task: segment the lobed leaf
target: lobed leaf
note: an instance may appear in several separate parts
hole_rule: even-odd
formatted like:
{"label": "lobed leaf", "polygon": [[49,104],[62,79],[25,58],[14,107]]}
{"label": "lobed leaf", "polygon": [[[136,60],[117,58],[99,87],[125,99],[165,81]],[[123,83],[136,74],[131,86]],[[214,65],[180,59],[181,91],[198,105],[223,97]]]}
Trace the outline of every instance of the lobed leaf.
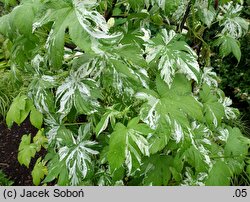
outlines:
{"label": "lobed leaf", "polygon": [[35,144],[30,142],[31,140],[31,136],[30,134],[28,135],[23,135],[22,138],[21,142],[18,149],[18,160],[21,165],[23,164],[24,165],[28,168],[32,157],[34,157],[36,153],[36,146]]}

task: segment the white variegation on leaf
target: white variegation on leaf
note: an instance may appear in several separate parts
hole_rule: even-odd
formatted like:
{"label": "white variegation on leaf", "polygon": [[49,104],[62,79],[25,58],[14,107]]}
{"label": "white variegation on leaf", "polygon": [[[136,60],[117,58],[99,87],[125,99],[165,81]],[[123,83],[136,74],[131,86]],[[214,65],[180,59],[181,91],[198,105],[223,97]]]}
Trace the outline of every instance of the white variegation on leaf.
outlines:
{"label": "white variegation on leaf", "polygon": [[181,126],[175,121],[174,122],[174,130],[172,134],[173,139],[177,142],[175,143],[178,143],[182,140],[184,139],[184,133]]}
{"label": "white variegation on leaf", "polygon": [[145,137],[141,136],[144,135],[140,132],[136,130],[132,129],[131,129],[127,132],[129,133],[129,137],[134,141],[143,155],[148,156],[149,156],[149,147],[148,142]]}
{"label": "white variegation on leaf", "polygon": [[195,2],[195,6],[198,10],[198,13],[200,17],[202,22],[204,23],[209,27],[210,27],[216,16],[216,12],[214,8],[211,6],[209,6],[209,4],[208,0],[198,0],[198,1],[196,0]]}
{"label": "white variegation on leaf", "polygon": [[[109,162],[112,170],[118,169],[124,162],[127,167],[129,175],[136,170],[140,170],[140,166],[142,162],[142,156],[150,156],[149,150],[150,146],[148,142],[146,137],[152,132],[150,128],[145,124],[139,123],[139,118],[137,117],[129,121],[127,128],[123,124],[119,123],[116,124],[114,131],[111,135],[110,140],[110,145],[108,157]],[[118,144],[119,142],[120,146]]]}
{"label": "white variegation on leaf", "polygon": [[[210,147],[212,144],[211,139],[212,135],[211,135],[212,133],[205,125],[201,124],[197,124],[197,122],[193,122],[192,124],[192,128],[190,129],[189,130],[189,134],[192,144],[197,151],[199,152],[198,154],[202,156],[203,161],[211,168],[212,166],[212,162],[210,156],[211,151],[207,148]],[[197,136],[200,136],[198,139]]]}
{"label": "white variegation on leaf", "polygon": [[46,90],[42,89],[43,88],[38,88],[35,95],[34,94],[35,105],[37,109],[41,112],[48,112],[48,113],[50,112],[48,104],[46,100],[47,94]]}
{"label": "white variegation on leaf", "polygon": [[205,185],[204,182],[207,178],[208,176],[208,174],[204,172],[200,173],[196,176],[194,176],[192,171],[190,167],[187,167],[185,174],[185,178],[184,178],[182,183],[183,183],[184,186],[203,186]]}
{"label": "white variegation on leaf", "polygon": [[[34,75],[34,79],[33,80],[30,84],[29,87],[30,91],[29,92],[29,96],[33,98],[35,107],[42,113],[51,113],[51,109],[53,109],[53,100],[51,97],[50,89],[56,86],[56,78],[52,76],[47,75],[43,75],[37,74],[39,75]],[[36,69],[39,73],[39,67],[33,67],[38,69]],[[39,60],[38,58],[35,60]]]}
{"label": "white variegation on leaf", "polygon": [[175,21],[179,22],[181,21],[186,9],[189,2],[189,0],[181,0],[179,5],[175,11],[172,16]]}
{"label": "white variegation on leaf", "polygon": [[67,78],[63,84],[58,88],[56,93],[57,101],[60,99],[60,108],[58,112],[64,113],[65,115],[69,113],[72,107],[73,103],[73,99],[76,88],[74,84],[74,80],[70,79],[72,78]]}
{"label": "white variegation on leaf", "polygon": [[211,152],[207,149],[206,149],[202,144],[198,146],[198,149],[200,153],[204,156],[204,162],[211,168],[213,164],[212,163],[210,156],[209,156]]}
{"label": "white variegation on leaf", "polygon": [[237,39],[245,34],[248,30],[249,23],[244,19],[239,16],[240,14],[241,9],[242,11],[243,6],[236,4],[236,6],[234,6],[232,1],[220,7],[221,10],[223,14],[223,16],[220,16],[219,14],[218,18],[220,21],[221,26],[223,27],[222,34],[227,34],[227,33],[234,38]]}
{"label": "white variegation on leaf", "polygon": [[53,140],[55,140],[57,134],[60,127],[61,126],[56,126],[50,125],[52,126],[46,134],[47,138],[48,138],[48,142],[49,144],[52,143]]}
{"label": "white variegation on leaf", "polygon": [[123,113],[114,109],[115,106],[111,106],[113,107],[108,107],[107,111],[104,113],[100,121],[97,125],[95,129],[96,135],[97,136],[99,136],[108,126],[109,122],[114,119],[118,116],[119,118],[122,114]]}
{"label": "white variegation on leaf", "polygon": [[214,72],[212,67],[205,67],[204,66],[203,71],[201,78],[201,82],[204,83],[205,83],[210,86],[218,87],[218,79],[216,73]]}
{"label": "white variegation on leaf", "polygon": [[175,31],[174,30],[170,30],[169,32],[165,29],[163,29],[162,32],[162,38],[165,44],[165,45],[169,44],[171,40],[173,40],[176,35]]}
{"label": "white variegation on leaf", "polygon": [[[48,140],[49,144],[50,144],[55,140],[58,133],[58,131],[60,128],[61,123],[62,123],[59,117],[53,116],[50,114],[49,113],[45,119],[44,117],[44,120],[45,124],[49,126],[49,130],[46,132],[46,136]],[[59,142],[56,142],[56,146],[59,146]]]}
{"label": "white variegation on leaf", "polygon": [[147,78],[147,74],[146,76],[142,73],[137,71],[138,72],[136,72],[129,67],[125,67],[128,69],[123,69],[123,71],[127,71],[126,73],[118,71],[117,70],[115,66],[112,66],[112,69],[109,70],[112,72],[112,77],[113,85],[112,85],[117,91],[119,95],[124,95],[125,93],[129,97],[133,96],[135,91],[134,88],[138,87],[136,86],[131,85],[131,80],[134,81],[136,80],[141,85],[147,87],[148,87],[147,81],[143,79],[145,78],[142,77],[146,77]]}
{"label": "white variegation on leaf", "polygon": [[[143,135],[145,135],[138,131],[133,129],[129,129],[127,132],[126,145],[127,145],[126,150],[126,160],[125,162],[128,168],[128,174],[130,175],[132,171],[133,164],[132,155],[133,155],[136,161],[140,164],[142,159],[141,155],[142,153],[144,157],[145,156],[149,156],[149,144],[147,140]],[[138,147],[141,153],[141,154],[137,151],[139,150],[135,147],[134,148],[134,144]]]}
{"label": "white variegation on leaf", "polygon": [[216,128],[218,126],[218,122],[217,118],[214,113],[212,109],[209,107],[208,108],[208,109],[212,116],[212,122]]}
{"label": "white variegation on leaf", "polygon": [[[221,122],[225,115],[225,112],[223,104],[222,106],[223,95],[220,95],[220,93],[217,89],[215,90],[210,88],[207,84],[203,84],[203,88],[200,92],[200,97],[202,100],[206,120],[209,126],[217,127]],[[219,99],[217,95],[221,96],[220,97]]]}
{"label": "white variegation on leaf", "polygon": [[[135,90],[138,86],[135,83],[148,89],[148,79],[149,77],[147,72],[145,69],[146,63],[143,57],[143,50],[139,47],[133,48],[131,44],[122,45],[122,44],[111,46],[107,52],[106,48],[100,43],[99,43],[97,39],[92,38],[92,50],[99,56],[95,58],[93,62],[94,66],[92,73],[90,74],[93,79],[98,80],[100,76],[106,77],[106,74],[109,78],[108,85],[114,87],[120,95],[124,94],[129,95],[129,97],[133,96]],[[104,82],[99,80],[102,84]]]}
{"label": "white variegation on leaf", "polygon": [[145,44],[146,48],[145,53],[147,54],[146,59],[148,63],[159,58],[158,64],[158,68],[160,71],[161,78],[168,84],[169,88],[173,80],[174,74],[178,71],[185,74],[187,78],[195,80],[197,83],[199,80],[200,69],[197,60],[197,56],[195,52],[184,42],[175,40],[176,33],[172,30],[168,31],[164,29],[162,31],[162,40],[164,44],[156,44],[152,41],[148,41],[148,44]]}
{"label": "white variegation on leaf", "polygon": [[222,141],[227,142],[228,136],[229,138],[229,133],[228,129],[224,128],[219,128],[218,131],[220,135],[217,137]]}
{"label": "white variegation on leaf", "polygon": [[212,143],[207,139],[210,139],[212,135],[212,132],[204,125],[200,124],[196,121],[193,121],[191,124],[191,131],[196,131],[194,130],[198,131],[203,134],[203,140],[206,140],[204,141],[203,142],[210,145]]}
{"label": "white variegation on leaf", "polygon": [[98,154],[99,152],[91,148],[92,147],[98,143],[87,139],[87,133],[90,131],[85,127],[89,127],[87,124],[83,129],[80,127],[79,129],[77,138],[74,137],[73,133],[70,133],[72,141],[73,141],[73,145],[69,145],[61,147],[58,152],[60,160],[61,161],[65,161],[65,163],[69,173],[70,185],[79,185],[79,184],[83,178],[84,179],[87,175],[89,171],[93,156]]}
{"label": "white variegation on leaf", "polygon": [[144,35],[142,36],[137,36],[142,39],[144,40],[142,41],[148,42],[150,40],[151,36],[151,31],[148,29],[142,28],[141,31],[142,31]]}
{"label": "white variegation on leaf", "polygon": [[[87,63],[83,65],[76,71],[71,72],[70,76],[67,77],[62,85],[58,87],[57,91],[56,92],[56,101],[60,101],[60,108],[58,111],[62,116],[63,117],[67,115],[70,111],[73,105],[78,109],[77,107],[77,103],[81,103],[82,104],[84,108],[84,112],[90,114],[94,113],[99,105],[99,104],[96,100],[91,97],[91,91],[93,87],[93,86],[89,86],[88,82],[91,82],[94,86],[95,87],[97,87],[95,81],[89,78],[87,78],[93,70],[94,66],[91,66],[91,63]],[[78,91],[80,97],[77,98],[78,94],[77,93]],[[80,101],[76,99],[80,98]]]}
{"label": "white variegation on leaf", "polygon": [[[159,76],[156,81],[157,83],[157,92],[150,90],[144,90],[141,92],[139,92],[134,96],[138,99],[146,101],[141,107],[140,114],[141,119],[146,123],[153,129],[157,129],[159,122],[167,124],[166,128],[170,128],[173,134],[176,132],[176,140],[179,142],[182,138],[182,134],[180,126],[186,128],[189,126],[187,116],[188,113],[194,118],[201,119],[202,117],[201,106],[197,100],[191,95],[191,90],[189,81],[184,76],[176,75],[175,79],[172,86],[173,89],[169,89],[167,84]],[[185,94],[179,94],[174,88],[183,89],[183,93],[187,87]],[[182,116],[182,121],[177,123],[175,118]],[[193,111],[195,109],[196,113],[193,113],[190,109],[190,105],[187,103],[192,103],[193,107],[192,108]]]}
{"label": "white variegation on leaf", "polygon": [[144,0],[147,7],[149,7],[150,3],[152,5],[156,5],[163,10],[165,10],[166,4],[166,0]]}
{"label": "white variegation on leaf", "polygon": [[224,107],[225,111],[225,114],[227,118],[227,119],[231,120],[230,119],[234,120],[238,117],[239,111],[236,109],[232,107],[230,107],[232,104],[232,100],[230,98],[226,97],[225,98],[221,100],[220,98],[220,101]]}
{"label": "white variegation on leaf", "polygon": [[195,2],[195,6],[203,8],[207,8],[209,5],[209,4],[208,0],[196,0]]}
{"label": "white variegation on leaf", "polygon": [[75,9],[76,15],[78,19],[79,22],[86,32],[87,32],[93,37],[99,39],[111,39],[120,38],[122,35],[122,33],[109,34],[109,27],[105,19],[100,13],[93,9],[97,6],[97,1],[95,0],[82,1],[78,0],[73,0],[73,2]]}
{"label": "white variegation on leaf", "polygon": [[31,60],[31,64],[32,66],[35,70],[37,74],[39,74],[40,66],[40,64],[44,62],[44,58],[39,54],[38,54]]}
{"label": "white variegation on leaf", "polygon": [[142,108],[141,111],[141,117],[143,121],[149,125],[152,129],[156,129],[158,125],[158,121],[160,117],[156,109],[157,104],[161,101],[160,100],[151,95],[148,94],[143,92],[139,92],[134,96],[138,99],[145,100],[149,101],[148,102],[149,107]]}

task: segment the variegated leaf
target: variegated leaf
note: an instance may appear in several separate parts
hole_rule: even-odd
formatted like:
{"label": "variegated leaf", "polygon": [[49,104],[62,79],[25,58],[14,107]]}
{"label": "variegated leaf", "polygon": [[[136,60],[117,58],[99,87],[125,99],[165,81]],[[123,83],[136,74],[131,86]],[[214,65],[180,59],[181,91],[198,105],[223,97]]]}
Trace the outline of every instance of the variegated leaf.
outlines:
{"label": "variegated leaf", "polygon": [[[95,0],[79,1],[81,0],[73,0],[73,2],[75,9],[76,15],[78,19],[79,22],[86,32],[88,32],[92,37],[100,39],[117,39],[121,38],[122,34],[122,33],[109,34],[109,28],[107,23],[105,19],[100,13],[93,9],[97,6],[97,1]],[[95,25],[92,24],[95,23]]]}
{"label": "variegated leaf", "polygon": [[[88,124],[84,126],[81,126],[79,129],[77,138],[75,138],[72,132],[68,131],[67,134],[72,141],[72,143],[70,144],[66,144],[66,146],[60,147],[58,152],[60,160],[61,161],[65,162],[67,168],[69,173],[69,178],[71,186],[72,185],[79,185],[79,184],[83,178],[84,179],[87,175],[91,167],[92,163],[92,157],[93,155],[97,155],[99,152],[91,148],[92,147],[97,144],[97,142],[89,140],[88,141],[89,126]],[[64,142],[65,144],[65,139]]]}
{"label": "variegated leaf", "polygon": [[128,169],[128,173],[130,174],[140,168],[142,156],[149,156],[149,144],[146,138],[152,131],[147,125],[142,123],[138,123],[140,118],[136,117],[129,122],[127,127],[120,123],[116,124],[114,131],[111,135],[110,140],[110,144],[108,156],[108,160],[113,171],[121,166],[125,163]]}
{"label": "variegated leaf", "polygon": [[243,6],[237,4],[234,6],[232,1],[230,1],[230,2],[220,7],[221,10],[223,14],[218,16],[218,20],[219,20],[222,27],[223,27],[222,34],[228,34],[232,37],[236,39],[237,39],[243,35],[248,31],[249,22],[239,16],[240,14],[241,9],[242,11]]}
{"label": "variegated leaf", "polygon": [[161,39],[163,43],[157,44],[159,40],[158,39],[155,43],[153,39],[146,44],[146,51],[147,55],[146,59],[149,64],[152,61],[157,61],[161,77],[170,87],[172,82],[175,74],[178,71],[185,74],[187,78],[195,80],[198,83],[200,79],[200,70],[199,65],[197,61],[197,56],[195,52],[183,41],[179,41],[175,40],[176,34],[172,29],[168,33],[165,29],[162,30]]}
{"label": "variegated leaf", "polygon": [[60,101],[60,109],[57,111],[63,115],[61,116],[66,116],[70,111],[73,105],[75,106],[75,107],[78,111],[78,113],[83,113],[90,114],[94,113],[99,106],[99,104],[92,94],[91,94],[97,87],[95,81],[89,78],[87,78],[92,71],[92,68],[88,68],[89,63],[87,63],[87,64],[81,67],[76,71],[71,72],[70,76],[67,77],[62,85],[58,87],[57,91],[56,92],[56,101]]}

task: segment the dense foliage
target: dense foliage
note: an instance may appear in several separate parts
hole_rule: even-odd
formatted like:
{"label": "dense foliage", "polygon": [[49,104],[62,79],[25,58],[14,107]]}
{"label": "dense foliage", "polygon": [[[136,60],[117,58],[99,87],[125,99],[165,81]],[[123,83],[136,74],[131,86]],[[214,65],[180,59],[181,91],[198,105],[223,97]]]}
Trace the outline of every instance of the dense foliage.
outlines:
{"label": "dense foliage", "polygon": [[[29,116],[30,121],[39,131],[33,139],[29,133],[23,135],[19,148],[18,161],[29,168],[31,158],[44,147],[47,151],[45,158],[39,157],[32,172],[34,184],[54,182],[60,185],[229,185],[232,177],[245,173],[249,178],[250,172],[250,160],[249,155],[250,139],[244,136],[234,123],[238,115],[238,110],[231,107],[232,102],[218,87],[218,78],[213,70],[210,58],[212,54],[219,54],[222,58],[232,54],[239,63],[241,55],[239,39],[248,31],[248,22],[240,16],[243,1],[238,1],[160,0],[22,0],[19,5],[11,9],[11,5],[15,5],[16,1],[4,1],[10,12],[0,18],[0,30],[9,53],[9,62],[5,68],[19,81],[18,85],[24,89],[14,99],[6,117],[6,122],[9,128],[15,123],[20,124]],[[215,24],[220,30],[213,32]]]}
{"label": "dense foliage", "polygon": [[[227,95],[231,97],[233,101],[233,106],[235,106],[241,111],[243,116],[242,120],[249,126],[246,126],[246,130],[249,130],[250,118],[249,114],[250,108],[250,92],[249,79],[250,71],[248,67],[250,55],[249,43],[250,39],[250,35],[249,31],[246,35],[239,40],[240,44],[241,52],[241,59],[239,63],[231,54],[225,58],[220,58],[219,55],[215,54],[211,57],[212,62],[215,69],[214,69],[218,74],[220,81],[219,85]],[[245,1],[242,11],[241,16],[248,19],[250,18],[250,1]]]}

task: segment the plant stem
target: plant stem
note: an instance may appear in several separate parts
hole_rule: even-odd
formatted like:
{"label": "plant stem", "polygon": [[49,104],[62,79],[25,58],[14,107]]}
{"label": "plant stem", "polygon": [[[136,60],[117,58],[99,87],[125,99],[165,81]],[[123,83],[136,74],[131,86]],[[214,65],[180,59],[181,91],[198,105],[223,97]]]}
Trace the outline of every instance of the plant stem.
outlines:
{"label": "plant stem", "polygon": [[184,25],[186,21],[190,11],[191,5],[191,1],[189,1],[189,2],[186,9],[184,16],[179,26],[177,26],[177,30],[176,31],[182,32],[182,30],[184,27]]}
{"label": "plant stem", "polygon": [[117,2],[117,0],[112,0],[112,3],[111,8],[106,10],[104,16],[104,17],[106,20],[107,21],[111,18],[113,11]]}

